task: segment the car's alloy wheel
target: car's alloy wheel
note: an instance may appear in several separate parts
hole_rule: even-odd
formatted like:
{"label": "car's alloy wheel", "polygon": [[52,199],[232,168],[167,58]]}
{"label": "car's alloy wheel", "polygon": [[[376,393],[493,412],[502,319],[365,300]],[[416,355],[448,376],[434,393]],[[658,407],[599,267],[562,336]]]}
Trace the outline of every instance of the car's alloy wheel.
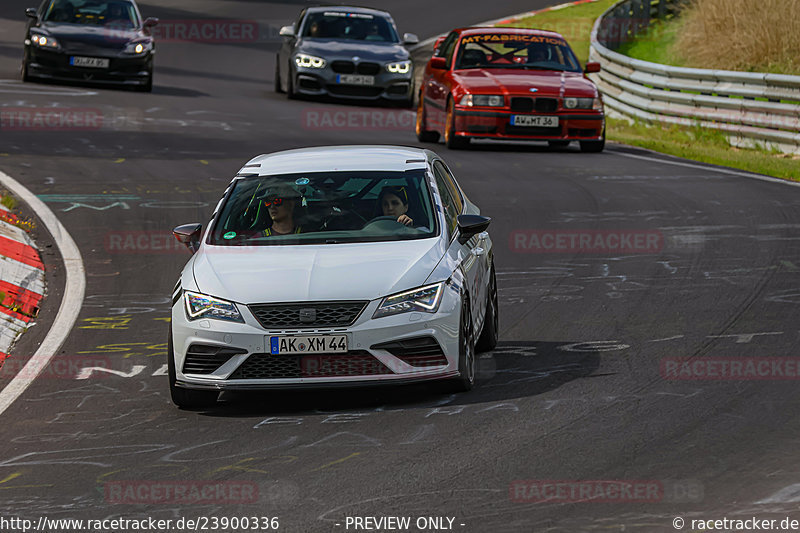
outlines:
{"label": "car's alloy wheel", "polygon": [[284,93],[280,77],[279,58],[280,57],[276,57],[275,71],[274,78],[274,92],[279,93]]}
{"label": "car's alloy wheel", "polygon": [[598,141],[580,141],[581,152],[592,153],[598,153],[603,151],[605,146],[606,134],[605,127],[602,134],[602,139]]}
{"label": "car's alloy wheel", "polygon": [[170,327],[167,354],[169,387],[172,401],[177,407],[192,409],[212,407],[216,404],[219,395],[217,391],[193,390],[180,388],[176,386],[176,376],[175,361],[173,347],[172,332]]}
{"label": "car's alloy wheel", "polygon": [[498,295],[494,265],[492,265],[490,272],[490,280],[488,289],[487,300],[486,314],[482,331],[476,343],[476,351],[480,352],[493,350],[497,344],[499,333],[499,328]]}
{"label": "car's alloy wheel", "polygon": [[459,334],[459,369],[460,375],[454,379],[454,388],[458,391],[468,391],[472,389],[475,383],[475,379],[477,368],[477,360],[476,355],[470,305],[468,297],[464,296],[462,303],[461,310]]}
{"label": "car's alloy wheel", "polygon": [[445,131],[445,143],[448,149],[461,149],[466,147],[469,145],[470,139],[465,137],[460,137],[455,134],[456,130],[455,125],[455,106],[454,101],[451,97],[448,101],[446,122]]}
{"label": "car's alloy wheel", "polygon": [[440,136],[438,132],[427,130],[427,120],[424,103],[424,96],[420,93],[418,106],[417,107],[415,130],[417,137],[420,142],[437,142]]}

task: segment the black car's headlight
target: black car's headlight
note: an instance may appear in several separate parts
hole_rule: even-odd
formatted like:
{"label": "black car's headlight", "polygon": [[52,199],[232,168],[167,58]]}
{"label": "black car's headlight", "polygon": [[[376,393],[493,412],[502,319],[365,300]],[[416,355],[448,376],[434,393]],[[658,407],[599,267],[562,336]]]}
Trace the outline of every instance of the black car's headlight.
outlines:
{"label": "black car's headlight", "polygon": [[374,313],[373,318],[378,318],[413,311],[429,313],[436,313],[440,304],[445,282],[439,282],[439,283],[428,285],[400,293],[385,297],[381,302],[378,308]]}
{"label": "black car's headlight", "polygon": [[462,97],[459,104],[463,106],[476,106],[499,107],[504,106],[504,99],[503,95],[477,95],[467,94]]}
{"label": "black car's headlight", "polygon": [[39,34],[32,34],[30,39],[32,43],[42,48],[57,49],[60,47],[57,40],[51,37]]}
{"label": "black car's headlight", "polygon": [[567,109],[598,109],[602,110],[602,101],[598,98],[571,98],[569,97],[564,99],[564,107]]}
{"label": "black car's headlight", "polygon": [[153,45],[152,41],[134,41],[127,44],[124,50],[125,54],[141,55],[152,50],[153,49]]}
{"label": "black car's headlight", "polygon": [[244,321],[238,309],[234,303],[224,300],[199,293],[188,291],[184,291],[184,299],[186,312],[188,320],[195,320],[205,318],[209,318],[243,323]]}
{"label": "black car's headlight", "polygon": [[406,60],[404,61],[394,62],[386,65],[387,71],[391,73],[405,74],[409,72],[411,68],[411,60]]}
{"label": "black car's headlight", "polygon": [[295,62],[298,67],[313,68],[322,68],[326,66],[326,61],[322,58],[305,54],[299,53],[294,58]]}

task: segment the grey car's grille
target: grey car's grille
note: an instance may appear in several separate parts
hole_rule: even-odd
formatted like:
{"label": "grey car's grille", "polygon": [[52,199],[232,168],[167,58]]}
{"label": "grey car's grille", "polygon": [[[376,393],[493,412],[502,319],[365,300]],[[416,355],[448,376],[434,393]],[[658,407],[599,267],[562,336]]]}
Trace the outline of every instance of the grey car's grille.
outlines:
{"label": "grey car's grille", "polygon": [[246,350],[241,349],[199,344],[192,344],[187,351],[182,370],[186,374],[211,374],[235,355],[247,353]]}
{"label": "grey car's grille", "polygon": [[262,326],[267,329],[287,328],[338,327],[349,326],[356,320],[368,303],[367,301],[342,301],[338,302],[312,302],[269,304],[254,304],[249,306],[250,310]]}
{"label": "grey car's grille", "polygon": [[377,75],[380,71],[380,64],[369,62],[359,63],[357,64],[351,61],[338,60],[332,62],[331,67],[334,72],[340,74],[353,74],[355,73],[363,75]]}
{"label": "grey car's grille", "polygon": [[447,359],[439,343],[432,337],[419,337],[419,338],[407,339],[374,345],[370,348],[385,350],[412,366],[419,367],[442,366],[448,363]]}
{"label": "grey car's grille", "polygon": [[367,352],[362,350],[355,350],[342,354],[323,354],[299,356],[283,355],[274,355],[263,353],[254,353],[243,363],[239,367],[228,379],[281,379],[327,377],[349,377],[394,374],[391,370]]}

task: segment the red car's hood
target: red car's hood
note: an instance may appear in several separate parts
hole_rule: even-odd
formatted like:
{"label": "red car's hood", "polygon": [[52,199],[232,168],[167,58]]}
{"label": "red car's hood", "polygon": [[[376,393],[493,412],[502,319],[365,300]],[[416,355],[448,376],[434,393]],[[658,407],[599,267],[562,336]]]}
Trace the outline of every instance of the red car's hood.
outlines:
{"label": "red car's hood", "polygon": [[[580,73],[570,72],[524,70],[515,69],[464,69],[454,73],[454,77],[468,92],[476,94],[508,94],[538,96],[552,96],[593,97],[597,95],[595,85]],[[534,92],[529,89],[538,89]]]}

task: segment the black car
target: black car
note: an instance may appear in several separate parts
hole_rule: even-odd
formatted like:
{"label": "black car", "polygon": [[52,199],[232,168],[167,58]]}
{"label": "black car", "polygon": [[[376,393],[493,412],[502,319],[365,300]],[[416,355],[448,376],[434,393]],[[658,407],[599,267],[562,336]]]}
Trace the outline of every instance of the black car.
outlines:
{"label": "black car", "polygon": [[39,8],[30,8],[26,10],[29,21],[26,33],[22,74],[23,82],[38,79],[126,85],[148,92],[152,90],[154,45],[150,29],[158,23],[158,19],[150,18],[143,20],[134,0],[45,0]]}
{"label": "black car", "polygon": [[323,6],[303,9],[294,25],[283,27],[279,34],[285,38],[276,59],[275,76],[275,92],[286,92],[291,99],[299,94],[305,95],[377,100],[381,98],[411,106],[414,96],[414,74],[409,52],[405,47],[420,42],[415,34],[406,33],[400,41],[395,23],[388,13],[374,9],[338,6]]}

